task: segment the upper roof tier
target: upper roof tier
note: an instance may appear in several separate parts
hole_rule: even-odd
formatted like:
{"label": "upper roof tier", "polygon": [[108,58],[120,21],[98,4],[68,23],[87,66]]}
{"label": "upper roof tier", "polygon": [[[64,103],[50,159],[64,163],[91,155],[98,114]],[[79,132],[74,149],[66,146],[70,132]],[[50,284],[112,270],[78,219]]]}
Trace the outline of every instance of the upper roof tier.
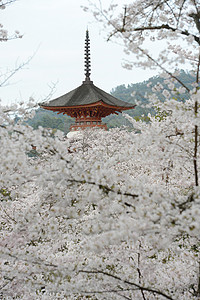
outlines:
{"label": "upper roof tier", "polygon": [[135,108],[135,105],[123,101],[116,98],[97,87],[93,83],[90,79],[91,70],[90,55],[90,46],[89,33],[87,29],[86,33],[85,46],[85,81],[83,81],[82,85],[71,91],[62,96],[50,101],[41,103],[40,106],[45,108],[62,107],[66,107],[85,106],[97,103],[102,102],[110,106],[122,108],[120,109],[122,110]]}
{"label": "upper roof tier", "polygon": [[44,103],[42,103],[42,106],[53,107],[68,107],[92,104],[101,101],[105,103],[106,104],[116,107],[116,106],[121,107],[133,108],[135,105],[125,102],[116,98],[102,90],[94,85],[92,81],[84,81],[82,85],[66,94],[48,102]]}

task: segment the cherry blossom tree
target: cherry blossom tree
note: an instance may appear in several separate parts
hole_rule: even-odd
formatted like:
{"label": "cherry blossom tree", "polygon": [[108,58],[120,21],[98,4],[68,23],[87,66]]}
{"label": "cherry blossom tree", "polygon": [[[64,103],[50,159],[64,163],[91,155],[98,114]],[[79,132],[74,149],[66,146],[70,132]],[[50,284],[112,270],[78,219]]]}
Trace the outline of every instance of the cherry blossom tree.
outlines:
{"label": "cherry blossom tree", "polygon": [[[199,49],[200,41],[199,34],[200,30],[199,7],[198,1],[194,0],[183,0],[177,1],[173,0],[161,1],[156,1],[148,0],[146,1],[132,1],[132,3],[124,6],[121,13],[119,15],[119,5],[113,1],[111,5],[107,8],[103,7],[101,1],[98,2],[99,6],[93,1],[88,1],[90,5],[90,9],[98,22],[103,22],[104,27],[108,32],[108,40],[113,39],[122,40],[127,54],[134,53],[136,60],[136,65],[143,66],[144,68],[157,66],[166,71],[164,66],[170,67],[174,72],[174,67],[180,66],[179,63],[184,64],[188,59],[191,66],[198,64]],[[157,57],[151,55],[150,50],[152,44],[153,54],[158,53]],[[155,51],[155,42],[157,44],[161,51]],[[167,41],[162,48],[161,41]],[[127,67],[132,67],[132,63],[128,63]],[[88,7],[84,7],[85,12],[89,10]],[[141,61],[144,58],[148,59],[142,63]],[[178,41],[178,46],[172,45]],[[181,48],[181,44],[186,47]],[[149,49],[144,49],[146,45]]]}
{"label": "cherry blossom tree", "polygon": [[[143,2],[139,1],[134,1],[130,4],[125,5],[122,13],[116,16],[115,11],[118,11],[118,4],[113,2],[107,9],[103,8],[101,0],[98,7],[93,1],[89,1],[91,9],[95,18],[100,22],[104,22],[105,29],[109,30],[108,39],[119,40],[123,42],[126,54],[134,54],[137,62],[126,62],[124,66],[130,69],[135,65],[145,68],[159,68],[167,78],[167,82],[172,94],[161,86],[156,88],[163,89],[163,94],[167,99],[175,94],[174,80],[180,84],[179,92],[187,91],[190,94],[196,94],[199,84],[200,48],[200,7],[198,1],[194,0],[188,1],[183,0],[177,1],[156,1],[148,0]],[[191,89],[178,79],[177,68],[182,65],[187,65],[196,78],[194,82],[194,89]],[[198,149],[198,126],[194,124],[194,140],[193,161],[195,177],[195,185],[198,186],[197,147]],[[193,108],[194,114],[197,118],[198,108],[198,100],[197,96]],[[155,46],[151,52],[151,44],[157,43],[157,49],[161,48],[161,51],[155,51]],[[87,6],[83,10],[88,11]],[[148,49],[145,48],[148,41]],[[157,56],[155,56],[154,52],[157,52]],[[165,42],[163,47],[163,40]]]}
{"label": "cherry blossom tree", "polygon": [[[1,212],[0,219],[1,237],[0,244],[1,262],[0,291],[3,299],[166,299],[200,299],[199,251],[200,243],[200,211],[199,206],[200,192],[198,183],[199,165],[199,106],[198,102],[199,94],[198,84],[199,60],[192,62],[196,69],[196,78],[193,91],[179,82],[182,86],[178,91],[173,88],[174,80],[178,79],[177,75],[166,69],[163,62],[156,60],[144,50],[140,51],[144,40],[144,31],[133,30],[127,38],[127,27],[144,21],[145,16],[156,22],[153,26],[162,26],[160,18],[153,17],[163,10],[163,18],[173,11],[179,22],[168,25],[174,28],[182,20],[186,26],[194,17],[187,16],[184,8],[194,15],[196,10],[188,10],[199,6],[193,1],[169,1],[159,2],[147,1],[143,3],[134,1],[132,6],[127,6],[123,13],[124,29],[119,32],[129,49],[141,59],[146,57],[150,66],[156,65],[164,68],[169,90],[162,90],[168,101],[162,102],[153,95],[151,101],[158,111],[157,116],[149,116],[150,123],[137,122],[129,116],[125,116],[130,122],[130,128],[118,128],[107,131],[95,130],[82,132],[72,139],[68,139],[59,131],[53,136],[51,130],[41,128],[34,130],[25,122],[34,112],[35,102],[31,98],[27,104],[22,103],[11,106],[0,106],[0,151],[2,159],[0,166],[0,200]],[[177,34],[187,40],[191,36],[186,34],[187,30],[181,25],[183,33],[167,28],[153,29],[162,32],[161,37],[170,41]],[[189,93],[189,101],[176,101],[177,93],[181,94],[183,86]],[[131,50],[127,43],[133,34],[137,34],[135,40],[136,46]],[[188,54],[180,50],[177,55],[188,58]],[[136,18],[135,11],[138,11],[138,23],[132,18],[130,12]],[[120,19],[115,18],[115,31]],[[192,34],[199,37],[195,26]],[[173,62],[173,57],[169,56],[171,67]],[[152,89],[164,89],[161,85]],[[112,15],[114,5],[109,10]],[[160,37],[154,32],[155,39]],[[193,36],[194,43],[198,43]],[[21,117],[16,120],[15,115]],[[100,17],[99,11],[95,14]]]}
{"label": "cherry blossom tree", "polygon": [[[96,299],[117,299],[123,298],[160,299],[164,297],[168,299],[187,299],[194,296],[197,290],[198,258],[198,246],[197,242],[199,231],[197,194],[188,200],[187,189],[191,188],[179,182],[183,175],[179,173],[181,167],[176,161],[181,152],[175,154],[173,171],[176,176],[167,188],[164,168],[167,154],[161,150],[164,145],[171,147],[165,143],[165,124],[153,119],[151,125],[140,123],[140,134],[119,129],[106,132],[92,131],[73,141],[64,141],[61,133],[53,139],[48,131],[40,128],[37,132],[22,124],[13,124],[11,118],[11,124],[6,129],[3,125],[1,135],[5,141],[1,148],[7,152],[2,156],[7,158],[1,169],[3,189],[1,207],[2,239],[1,243],[2,263],[2,292],[5,297],[17,296],[21,298],[36,297],[56,299],[60,297],[72,299],[82,299],[89,297]],[[31,145],[36,146],[38,156],[34,159],[28,157],[27,153],[31,151]],[[189,274],[184,274],[185,268],[190,265]],[[188,172],[184,170],[185,180],[189,179]],[[159,161],[156,165],[155,157]],[[8,116],[4,122],[8,122]],[[69,147],[72,151],[68,152]]]}
{"label": "cherry blossom tree", "polygon": [[[4,28],[3,24],[0,24],[0,41],[3,42],[1,41],[7,42],[9,40],[18,38],[22,38],[22,36],[18,30],[16,30],[14,34],[10,36],[9,35],[7,30],[5,29]],[[0,0],[0,10],[2,10],[6,9],[6,7],[15,2],[17,1],[15,0]]]}
{"label": "cherry blossom tree", "polygon": [[[0,87],[3,87],[10,84],[10,80],[16,73],[22,69],[30,62],[33,57],[34,56],[31,56],[25,61],[21,63],[16,63],[15,67],[10,69],[2,70],[1,69],[0,76]],[[9,34],[7,29],[4,28],[3,24],[0,23],[0,42],[7,42],[14,39],[20,39],[24,36],[17,30],[12,34],[11,35]],[[0,2],[0,10],[4,11],[7,7],[17,1],[15,0],[10,0],[6,1],[2,0]]]}

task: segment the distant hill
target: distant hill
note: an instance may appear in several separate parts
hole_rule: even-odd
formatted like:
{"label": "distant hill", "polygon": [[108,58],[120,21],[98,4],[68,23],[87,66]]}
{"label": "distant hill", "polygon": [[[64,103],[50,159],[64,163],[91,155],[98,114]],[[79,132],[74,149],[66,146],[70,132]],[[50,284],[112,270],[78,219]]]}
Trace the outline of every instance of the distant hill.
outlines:
{"label": "distant hill", "polygon": [[46,128],[58,129],[66,133],[70,132],[69,131],[70,125],[74,122],[72,118],[66,115],[57,114],[57,113],[39,108],[36,111],[34,118],[30,120],[28,120],[28,124],[32,126],[35,130],[36,129],[40,126]]}
{"label": "distant hill", "polygon": [[[138,83],[126,85],[123,84],[111,90],[111,94],[117,98],[130,103],[135,103],[136,100],[141,102],[142,106],[138,105],[134,110],[127,111],[128,114],[137,119],[139,119],[142,117],[145,121],[145,116],[147,116],[149,112],[154,113],[153,109],[145,108],[145,106],[148,102],[148,95],[152,95],[152,87],[156,86],[158,83],[162,84],[165,89],[168,89],[162,77],[156,76],[152,77],[148,80]],[[71,117],[64,115],[59,114],[39,108],[36,112],[35,117],[27,122],[35,129],[41,126],[47,128],[58,129],[66,133],[69,132],[70,125],[75,121]],[[118,127],[126,124],[126,120],[119,112],[119,116],[111,115],[101,120],[107,124],[108,128]],[[194,81],[194,77],[187,72],[181,70],[180,73],[179,78],[187,87],[191,88]],[[177,93],[176,97],[179,101],[183,101],[188,98],[188,94],[186,93],[181,95],[181,98]],[[156,92],[156,94],[160,99],[164,101],[164,97],[161,92]],[[180,84],[175,84],[176,89],[180,87]]]}
{"label": "distant hill", "polygon": [[[163,78],[159,76],[154,76],[147,80],[139,83],[126,85],[121,85],[111,90],[111,94],[115,97],[130,103],[134,103],[140,101],[143,107],[148,103],[148,96],[153,95],[152,87],[155,87],[158,83],[162,84],[163,88],[168,90],[167,86],[164,82]],[[141,118],[145,120],[148,113],[154,114],[154,110],[149,108],[142,107],[138,104],[135,109],[125,112],[136,119],[140,119]],[[104,119],[107,123],[108,127],[115,127],[120,126],[126,124],[124,119],[121,115],[115,116],[110,115]],[[178,77],[188,88],[192,88],[192,84],[195,79],[190,73],[181,70]],[[181,93],[181,97],[177,92],[176,96],[177,100],[182,101],[188,99],[188,93],[182,94]],[[163,97],[162,92],[154,92],[160,100],[165,100],[164,95]],[[175,88],[177,89],[181,86],[179,83],[175,83]],[[140,117],[143,116],[145,117]]]}

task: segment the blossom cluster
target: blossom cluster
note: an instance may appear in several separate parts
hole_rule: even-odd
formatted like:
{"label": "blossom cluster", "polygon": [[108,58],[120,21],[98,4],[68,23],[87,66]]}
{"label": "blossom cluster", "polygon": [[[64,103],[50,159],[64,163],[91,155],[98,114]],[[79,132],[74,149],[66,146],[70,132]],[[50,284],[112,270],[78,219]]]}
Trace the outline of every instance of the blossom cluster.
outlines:
{"label": "blossom cluster", "polygon": [[[199,124],[199,118],[195,118],[193,108],[200,92],[185,103],[170,100],[164,103],[157,101],[158,115],[149,117],[150,123],[137,122],[129,116],[130,128],[113,129],[108,131],[95,130],[85,131],[70,139],[66,139],[60,131],[53,138],[50,131],[43,128],[34,130],[24,123],[31,110],[23,108],[23,104],[11,107],[1,107],[1,124],[0,128],[1,140],[0,148],[3,159],[0,167],[1,221],[1,283],[3,296],[8,299],[15,297],[22,299],[63,299],[83,299],[89,295],[96,299],[104,299],[106,294],[111,299],[120,299],[121,295],[141,299],[143,291],[150,299],[160,298],[162,293],[171,299],[188,299],[197,287],[200,217],[200,190],[194,183],[193,156],[193,127]],[[17,112],[22,117],[16,122],[13,117]],[[148,290],[134,289],[134,284]]]}

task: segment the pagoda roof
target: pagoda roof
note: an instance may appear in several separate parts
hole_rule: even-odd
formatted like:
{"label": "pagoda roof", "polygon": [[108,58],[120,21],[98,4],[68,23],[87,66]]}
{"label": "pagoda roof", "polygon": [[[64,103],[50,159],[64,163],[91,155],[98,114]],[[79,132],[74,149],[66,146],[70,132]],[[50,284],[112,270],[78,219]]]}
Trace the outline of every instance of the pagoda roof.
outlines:
{"label": "pagoda roof", "polygon": [[93,106],[103,106],[111,109],[109,113],[111,113],[114,111],[120,111],[134,108],[136,105],[123,101],[118,99],[106,92],[95,86],[90,79],[91,70],[90,53],[90,44],[89,33],[87,29],[86,33],[85,48],[85,81],[81,82],[83,83],[75,89],[57,98],[47,102],[40,103],[40,106],[46,109],[62,112],[65,111],[69,111],[70,109],[74,109],[82,107]]}
{"label": "pagoda roof", "polygon": [[85,106],[97,103],[101,101],[110,106],[130,109],[135,107],[135,105],[118,99],[106,92],[95,86],[92,81],[88,80],[84,81],[83,81],[82,85],[81,85],[75,89],[53,100],[46,102],[40,103],[41,107],[66,107]]}

